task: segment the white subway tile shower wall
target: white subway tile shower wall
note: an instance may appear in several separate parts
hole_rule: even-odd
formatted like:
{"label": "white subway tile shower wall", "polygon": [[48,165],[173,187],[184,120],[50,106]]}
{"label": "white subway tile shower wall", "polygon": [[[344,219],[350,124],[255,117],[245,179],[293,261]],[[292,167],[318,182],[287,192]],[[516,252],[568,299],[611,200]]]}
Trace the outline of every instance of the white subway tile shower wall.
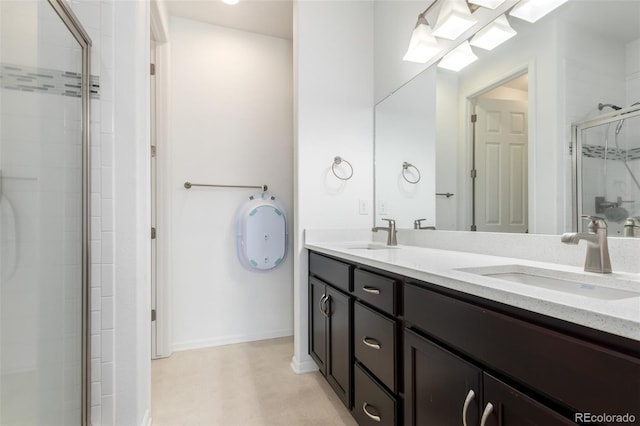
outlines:
{"label": "white subway tile shower wall", "polygon": [[113,395],[114,391],[114,350],[113,261],[114,257],[113,232],[113,104],[113,11],[112,0],[72,0],[70,5],[92,40],[91,65],[92,83],[98,83],[99,95],[92,93],[91,112],[91,197],[90,205],[91,215],[91,247],[92,251],[91,272],[91,319],[98,318],[100,324],[91,324],[91,421],[93,425],[112,425],[114,421]]}

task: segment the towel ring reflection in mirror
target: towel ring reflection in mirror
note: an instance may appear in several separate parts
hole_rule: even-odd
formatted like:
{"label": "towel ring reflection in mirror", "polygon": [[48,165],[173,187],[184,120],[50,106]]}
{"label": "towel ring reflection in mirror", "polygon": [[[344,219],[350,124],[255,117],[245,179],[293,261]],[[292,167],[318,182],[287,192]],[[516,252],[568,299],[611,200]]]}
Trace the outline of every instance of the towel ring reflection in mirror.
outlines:
{"label": "towel ring reflection in mirror", "polygon": [[[331,168],[333,173],[338,179],[343,180],[349,180],[353,175],[353,168],[351,164],[351,163],[344,159],[339,156],[336,156],[333,163]],[[335,167],[343,162],[347,164],[349,166],[350,172],[348,176],[344,177],[340,176],[336,171]]]}
{"label": "towel ring reflection in mirror", "polygon": [[[420,172],[418,168],[412,164],[407,162],[403,162],[402,167],[402,175],[405,180],[406,181],[411,184],[416,184],[420,181],[421,177],[421,176]],[[417,179],[413,180],[409,179],[406,174],[406,173],[409,168],[413,168],[417,174]]]}

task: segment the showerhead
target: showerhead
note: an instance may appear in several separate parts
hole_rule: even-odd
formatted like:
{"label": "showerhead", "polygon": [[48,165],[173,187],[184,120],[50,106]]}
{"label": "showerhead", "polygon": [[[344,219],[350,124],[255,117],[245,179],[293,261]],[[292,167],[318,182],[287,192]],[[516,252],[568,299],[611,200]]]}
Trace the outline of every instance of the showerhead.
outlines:
{"label": "showerhead", "polygon": [[600,103],[598,104],[598,108],[601,112],[605,107],[609,107],[615,110],[619,110],[622,108],[618,106],[613,104],[606,104]]}

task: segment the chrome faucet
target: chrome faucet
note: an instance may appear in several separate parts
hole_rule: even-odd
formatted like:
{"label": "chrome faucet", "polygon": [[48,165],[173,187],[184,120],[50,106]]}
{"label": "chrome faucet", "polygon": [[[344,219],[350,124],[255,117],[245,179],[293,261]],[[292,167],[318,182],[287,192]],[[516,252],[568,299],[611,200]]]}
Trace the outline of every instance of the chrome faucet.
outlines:
{"label": "chrome faucet", "polygon": [[373,227],[372,232],[384,231],[388,231],[387,246],[397,246],[397,239],[396,235],[397,233],[395,220],[391,219],[381,219],[384,221],[388,221],[389,224],[388,227]]}
{"label": "chrome faucet", "polygon": [[414,229],[419,230],[436,230],[435,226],[429,226],[423,227],[421,223],[421,222],[427,220],[423,218],[424,219],[416,219],[414,222]]}
{"label": "chrome faucet", "polygon": [[584,270],[588,272],[605,273],[610,273],[612,272],[610,259],[607,240],[607,225],[603,218],[595,216],[583,215],[582,218],[590,220],[588,227],[589,233],[566,233],[562,234],[561,239],[562,243],[573,244],[577,244],[581,240],[587,241],[587,249]]}
{"label": "chrome faucet", "polygon": [[625,222],[623,235],[626,237],[640,237],[640,215],[635,217],[629,217]]}

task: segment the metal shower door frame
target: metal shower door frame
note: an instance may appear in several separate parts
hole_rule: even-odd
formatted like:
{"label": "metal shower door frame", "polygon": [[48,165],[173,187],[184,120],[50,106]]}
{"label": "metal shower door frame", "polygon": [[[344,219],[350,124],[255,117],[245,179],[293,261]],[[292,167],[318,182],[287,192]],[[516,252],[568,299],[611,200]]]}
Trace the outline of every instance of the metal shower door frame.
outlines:
{"label": "metal shower door frame", "polygon": [[584,130],[620,121],[621,120],[640,116],[640,104],[615,111],[600,115],[597,117],[581,122],[572,124],[571,128],[572,142],[571,140],[572,156],[572,204],[573,208],[572,221],[572,228],[574,232],[578,232],[581,218],[583,201],[582,192],[582,150],[583,146],[582,139],[582,132]]}
{"label": "metal shower door frame", "polygon": [[82,388],[81,421],[83,425],[90,425],[90,373],[89,369],[90,339],[89,308],[90,268],[90,246],[89,242],[90,234],[89,226],[90,208],[89,204],[90,196],[90,80],[90,52],[92,44],[91,39],[79,20],[65,0],[47,0],[79,44],[82,50],[82,74],[81,78],[82,110],[82,191],[82,283],[82,375],[81,384]]}

